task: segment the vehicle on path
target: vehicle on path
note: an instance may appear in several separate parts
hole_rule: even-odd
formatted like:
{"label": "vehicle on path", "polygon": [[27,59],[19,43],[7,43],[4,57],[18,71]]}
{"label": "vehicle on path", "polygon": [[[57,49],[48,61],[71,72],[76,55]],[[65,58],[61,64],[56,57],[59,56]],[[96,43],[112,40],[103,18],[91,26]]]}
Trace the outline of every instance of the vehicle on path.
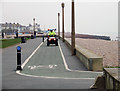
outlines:
{"label": "vehicle on path", "polygon": [[47,42],[47,46],[49,46],[51,44],[56,44],[54,45],[58,46],[58,40],[56,36],[48,36]]}

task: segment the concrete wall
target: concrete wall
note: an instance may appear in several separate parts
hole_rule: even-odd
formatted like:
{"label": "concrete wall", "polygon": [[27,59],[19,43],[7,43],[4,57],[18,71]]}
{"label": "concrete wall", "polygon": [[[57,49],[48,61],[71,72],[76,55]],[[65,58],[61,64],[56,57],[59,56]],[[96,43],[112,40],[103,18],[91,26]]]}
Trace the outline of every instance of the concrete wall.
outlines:
{"label": "concrete wall", "polygon": [[107,91],[120,91],[120,82],[119,73],[118,75],[120,68],[106,68],[102,71],[104,71],[105,85],[105,89],[106,87]]}
{"label": "concrete wall", "polygon": [[[103,69],[103,58],[97,55],[86,49],[81,47],[81,46],[76,45],[76,55],[80,60],[87,68],[89,71],[102,71]],[[70,39],[69,41],[66,37],[65,42],[69,48],[71,48],[71,44]]]}

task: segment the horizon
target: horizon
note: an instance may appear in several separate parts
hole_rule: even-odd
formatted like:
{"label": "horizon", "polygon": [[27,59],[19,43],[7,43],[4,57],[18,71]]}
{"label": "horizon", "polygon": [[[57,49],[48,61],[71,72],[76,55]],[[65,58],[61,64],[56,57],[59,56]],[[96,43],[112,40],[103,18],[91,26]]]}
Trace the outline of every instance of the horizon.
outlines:
{"label": "horizon", "polygon": [[[81,0],[82,2],[75,1],[75,24],[76,33],[85,34],[89,34],[96,35],[96,34],[109,36],[113,38],[111,39],[116,39],[117,36],[118,38],[118,9],[117,2],[113,2],[106,0],[108,2],[101,1],[103,2],[96,2],[94,0],[90,0],[91,2],[88,2],[87,0],[85,2]],[[36,22],[41,25],[41,28],[42,30],[50,28],[56,28],[57,30],[57,13],[60,12],[60,18],[62,18],[61,15],[61,4],[62,0],[58,2],[53,1],[55,0],[50,0],[54,2],[15,2],[10,2],[6,0],[7,1],[2,2],[2,22],[13,22],[19,23],[26,26],[26,25],[33,24],[33,20],[34,16],[36,18]],[[70,32],[71,30],[71,2],[67,0],[65,2],[65,32]],[[60,19],[60,25],[62,25],[62,24],[61,20],[63,19]],[[62,30],[62,26],[60,27]],[[96,0],[99,1],[101,0]],[[115,0],[117,1],[119,0]],[[43,9],[44,7],[44,11]],[[61,29],[60,31],[62,31]]]}

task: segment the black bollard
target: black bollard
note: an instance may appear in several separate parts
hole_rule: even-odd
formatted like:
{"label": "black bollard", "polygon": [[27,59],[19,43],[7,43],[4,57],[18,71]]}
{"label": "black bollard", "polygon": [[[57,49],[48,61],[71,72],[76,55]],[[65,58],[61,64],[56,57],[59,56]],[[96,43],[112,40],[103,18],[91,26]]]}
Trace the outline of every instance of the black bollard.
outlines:
{"label": "black bollard", "polygon": [[17,46],[17,70],[22,70],[21,63],[21,47],[19,46]]}
{"label": "black bollard", "polygon": [[31,35],[31,39],[34,39],[34,37],[35,36]]}
{"label": "black bollard", "polygon": [[16,32],[16,38],[18,38],[18,32]]}
{"label": "black bollard", "polygon": [[21,43],[26,43],[26,41],[25,37],[21,37]]}
{"label": "black bollard", "polygon": [[44,41],[44,35],[43,37],[43,43]]}
{"label": "black bollard", "polygon": [[34,31],[34,38],[36,38],[36,31]]}
{"label": "black bollard", "polygon": [[4,37],[4,33],[2,31],[2,40]]}

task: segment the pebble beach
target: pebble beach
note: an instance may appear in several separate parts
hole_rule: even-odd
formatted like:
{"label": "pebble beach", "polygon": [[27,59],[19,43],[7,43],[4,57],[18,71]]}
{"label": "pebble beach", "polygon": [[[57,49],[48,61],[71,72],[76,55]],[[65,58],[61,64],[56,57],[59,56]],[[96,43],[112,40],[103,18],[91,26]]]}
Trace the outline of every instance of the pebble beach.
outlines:
{"label": "pebble beach", "polygon": [[114,67],[118,66],[118,41],[111,41],[96,39],[88,39],[76,38],[76,44],[91,51],[96,54],[103,57],[103,66],[106,67]]}

